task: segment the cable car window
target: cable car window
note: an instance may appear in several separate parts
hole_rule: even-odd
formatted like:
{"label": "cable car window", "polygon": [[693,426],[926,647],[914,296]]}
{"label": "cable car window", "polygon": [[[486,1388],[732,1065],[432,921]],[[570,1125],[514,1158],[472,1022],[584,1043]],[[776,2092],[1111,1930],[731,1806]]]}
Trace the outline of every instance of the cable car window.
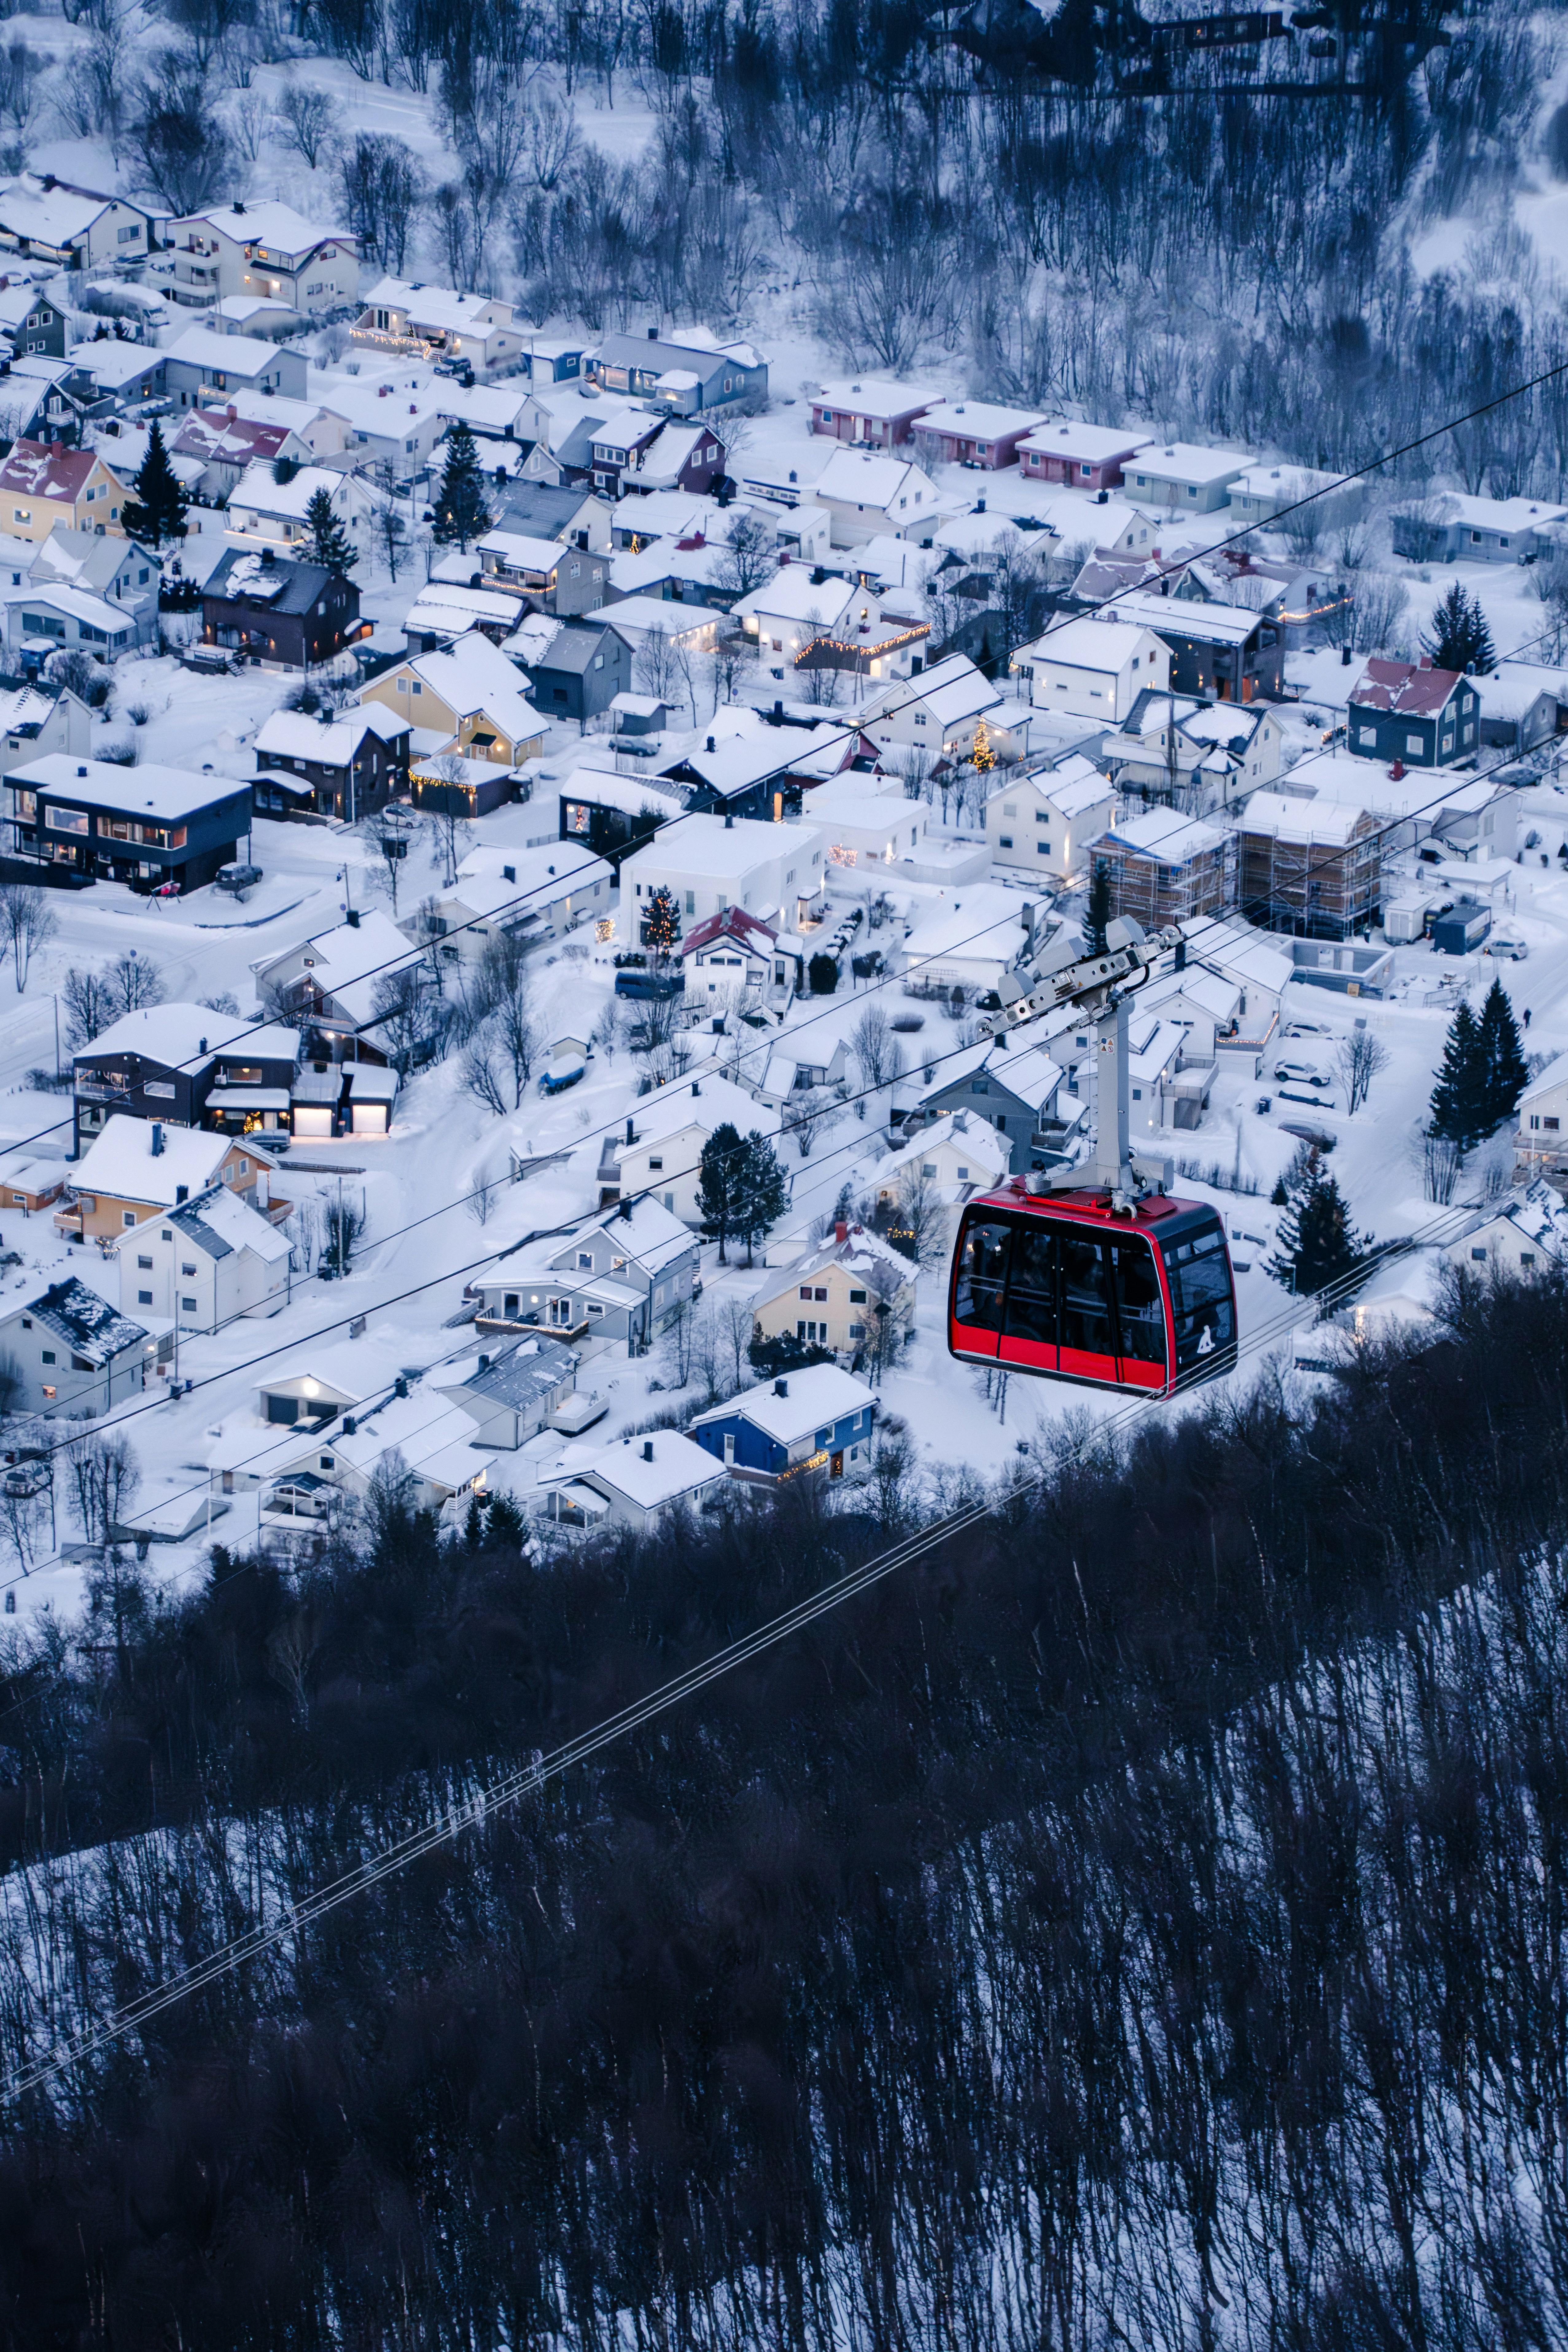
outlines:
{"label": "cable car window", "polygon": [[1083,1238],[1065,1231],[1060,1237],[1062,1280],[1061,1346],[1066,1349],[1109,1356],[1113,1353],[1110,1296],[1106,1263],[1102,1245],[1097,1237]]}
{"label": "cable car window", "polygon": [[1029,1223],[1014,1228],[1005,1329],[1006,1337],[1049,1347],[1058,1345],[1056,1235],[1047,1228]]}
{"label": "cable car window", "polygon": [[1005,1221],[973,1223],[965,1232],[953,1300],[956,1321],[994,1331],[1000,1328],[1003,1294],[1006,1277],[1011,1228]]}
{"label": "cable car window", "polygon": [[1216,1226],[1165,1248],[1165,1258],[1173,1296],[1178,1364],[1184,1364],[1235,1341],[1235,1327],[1229,1269],[1221,1230]]}
{"label": "cable car window", "polygon": [[1110,1243],[1122,1357],[1142,1362],[1163,1364],[1165,1358],[1164,1307],[1152,1251],[1145,1241],[1116,1240]]}

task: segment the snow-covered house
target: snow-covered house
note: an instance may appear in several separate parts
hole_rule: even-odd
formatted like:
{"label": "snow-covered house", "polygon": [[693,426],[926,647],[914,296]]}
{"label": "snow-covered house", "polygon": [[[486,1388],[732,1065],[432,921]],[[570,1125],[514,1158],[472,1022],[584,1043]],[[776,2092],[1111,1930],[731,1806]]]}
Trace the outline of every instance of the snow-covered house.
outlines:
{"label": "snow-covered house", "polygon": [[928,463],[951,464],[989,470],[1006,468],[1017,462],[1020,442],[1046,421],[1040,412],[966,399],[932,405],[912,422],[911,436],[916,446],[925,453]]}
{"label": "snow-covered house", "polygon": [[1000,1039],[985,1040],[944,1059],[942,1066],[918,1096],[916,1110],[905,1124],[935,1122],[950,1113],[965,1112],[990,1125],[1009,1148],[1008,1173],[1020,1175],[1044,1164],[1042,1154],[1058,1150],[1072,1120],[1058,1117],[1059,1094],[1065,1071],[1045,1045]]}
{"label": "snow-covered house", "polygon": [[117,1244],[121,1311],[151,1314],[184,1328],[215,1332],[240,1316],[272,1316],[289,1303],[291,1244],[271,1221],[220,1181],[184,1204],[126,1233]]}
{"label": "snow-covered house", "polygon": [[609,911],[616,882],[612,867],[584,845],[563,840],[541,847],[503,850],[487,845],[468,853],[454,881],[439,889],[400,924],[405,934],[424,943],[436,942],[437,952],[447,961],[477,961],[483,957],[489,939],[498,932],[517,932],[532,940],[559,938],[584,920]]}
{"label": "snow-covered house", "polygon": [[571,1348],[544,1335],[535,1335],[521,1340],[490,1344],[446,1365],[431,1375],[430,1387],[468,1413],[476,1424],[475,1444],[512,1452],[541,1431],[574,1389],[578,1360]]}
{"label": "snow-covered house", "polygon": [[500,588],[517,590],[531,607],[564,617],[595,610],[604,603],[610,557],[563,544],[560,541],[499,527],[476,542],[483,579]]}
{"label": "snow-covered house", "polygon": [[361,465],[374,465],[397,481],[407,481],[426,470],[448,425],[442,404],[433,387],[416,378],[399,383],[337,384],[322,394],[322,407],[342,425],[344,449]]}
{"label": "snow-covered house", "polygon": [[730,1474],[744,1481],[770,1486],[798,1478],[854,1479],[869,1475],[874,1451],[875,1393],[865,1382],[836,1365],[817,1364],[754,1386],[694,1417],[689,1427],[697,1443],[721,1460]]}
{"label": "snow-covered house", "polygon": [[0,188],[0,249],[73,270],[91,270],[109,264],[145,260],[149,250],[151,214],[125,199],[60,181],[52,173],[36,174],[23,173]]}
{"label": "snow-covered house", "polygon": [[862,730],[896,767],[901,751],[911,749],[924,753],[932,764],[942,757],[967,757],[983,725],[987,729],[1000,718],[1002,696],[968,656],[958,653],[933,664],[910,684],[889,688],[863,709]]}
{"label": "snow-covered house", "polygon": [[814,788],[804,799],[803,814],[822,834],[832,866],[844,870],[890,864],[915,854],[925,826],[926,803],[908,798],[900,779],[848,771]]}
{"label": "snow-covered house", "polygon": [[944,395],[936,386],[907,382],[866,378],[826,384],[812,395],[811,431],[842,442],[892,448],[910,441],[916,420],[943,401]]}
{"label": "snow-covered house", "polygon": [[1132,497],[1142,503],[1185,513],[1206,513],[1227,506],[1229,488],[1250,463],[1246,455],[1184,444],[1163,446],[1150,444],[1139,450],[1124,469],[1124,485]]}
{"label": "snow-covered house", "polygon": [[[732,907],[697,924],[684,934],[680,950],[685,975],[687,1003],[705,1006],[710,998],[727,1004],[749,992],[765,993],[770,988],[788,986],[796,976],[802,944],[795,937]],[[793,949],[781,943],[793,940]]]}
{"label": "snow-covered house", "polygon": [[279,1220],[288,1213],[289,1203],[272,1200],[269,1187],[277,1162],[257,1148],[254,1139],[175,1127],[117,1113],[110,1118],[72,1171],[67,1196],[54,1221],[60,1232],[109,1243],[195,1198],[216,1183],[229,1187],[245,1202]]}
{"label": "snow-covered house", "polygon": [[1446,1254],[1451,1264],[1473,1278],[1484,1279],[1490,1276],[1524,1279],[1568,1264],[1568,1207],[1560,1192],[1542,1178],[1538,1178],[1502,1208],[1481,1218],[1469,1233],[1449,1245]]}
{"label": "snow-covered house", "polygon": [[[164,383],[178,409],[209,408],[241,394],[256,398],[276,394],[289,403],[304,402],[307,389],[307,362],[301,351],[253,338],[220,333],[208,325],[191,325],[163,352]],[[334,436],[342,429],[333,424]]]}
{"label": "snow-covered house", "polygon": [[625,857],[620,872],[620,901],[627,937],[639,936],[652,900],[661,888],[670,895],[681,929],[735,906],[763,919],[778,914],[792,931],[814,917],[825,887],[825,853],[821,832],[808,825],[694,814],[660,827],[651,839]]}
{"label": "snow-covered house", "polygon": [[1035,945],[1035,908],[1011,889],[979,883],[948,898],[946,893],[910,926],[899,961],[907,989],[919,993],[961,991],[966,995],[997,989],[1005,973],[1028,962]]}
{"label": "snow-covered house", "polygon": [[914,1319],[918,1275],[916,1264],[867,1228],[840,1223],[830,1236],[766,1279],[752,1298],[754,1341],[789,1336],[852,1358],[874,1348],[885,1352],[907,1337]]}
{"label": "snow-covered house", "polygon": [[408,720],[375,703],[331,715],[324,711],[318,717],[284,709],[270,713],[253,739],[258,771],[252,794],[258,814],[287,818],[312,812],[353,823],[383,805],[388,798],[407,787],[410,733]]}
{"label": "snow-covered house", "polygon": [[170,224],[167,243],[174,256],[174,299],[185,305],[210,306],[225,296],[268,297],[307,315],[337,309],[353,301],[359,291],[358,240],[351,231],[337,226],[308,220],[282,201],[235,202],[180,217]]}
{"label": "snow-covered house", "polygon": [[444,358],[466,360],[478,374],[515,362],[522,353],[523,340],[512,306],[502,299],[383,277],[362,294],[363,308],[350,331],[354,342],[428,361]]}
{"label": "snow-covered house", "polygon": [[1120,725],[1145,688],[1168,689],[1172,657],[1169,648],[1151,626],[1131,625],[1109,615],[1060,622],[1014,655],[1011,668],[1022,682],[1031,702],[1079,716]]}
{"label": "snow-covered house", "polygon": [[1018,444],[1018,461],[1025,479],[1072,486],[1089,494],[1121,487],[1126,465],[1139,450],[1149,446],[1148,437],[1122,428],[1110,428],[1058,417],[1047,419],[1022,437]]}
{"label": "snow-covered house", "polygon": [[231,492],[225,520],[226,536],[244,548],[271,547],[275,552],[303,551],[311,535],[306,518],[310,500],[319,493],[326,493],[334,518],[353,539],[366,508],[365,492],[348,473],[315,466],[301,467],[287,482],[277,481],[269,464],[252,462]]}
{"label": "snow-covered house", "polygon": [[623,1202],[645,1192],[689,1227],[702,1221],[698,1198],[702,1149],[719,1127],[731,1124],[743,1138],[755,1133],[771,1145],[776,1144],[782,1126],[778,1111],[710,1068],[639,1097],[632,1113],[633,1137],[619,1145],[619,1186]]}
{"label": "snow-covered house", "polygon": [[1526,561],[1541,551],[1568,512],[1563,507],[1519,497],[1503,499],[1442,492],[1393,514],[1394,553],[1423,564],[1452,564],[1462,561],[1512,563]]}
{"label": "snow-covered house", "polygon": [[374,1024],[373,996],[375,979],[418,964],[421,956],[390,917],[378,909],[367,909],[356,918],[280,950],[272,950],[250,963],[259,1000],[307,1015],[311,1028],[341,1048]]}
{"label": "snow-covered house", "polygon": [[21,1386],[13,1409],[50,1418],[96,1419],[142,1391],[158,1346],[145,1328],[123,1315],[79,1278],[68,1276],[26,1303],[0,1314],[0,1357],[15,1367]]}
{"label": "snow-covered house", "polygon": [[880,1161],[869,1179],[879,1204],[895,1206],[910,1178],[922,1178],[935,1185],[947,1202],[962,1201],[973,1189],[994,1186],[1011,1171],[1011,1148],[1006,1138],[977,1108],[949,1112],[917,1129],[910,1137]]}
{"label": "snow-covered house", "polygon": [[985,836],[993,860],[1000,866],[1024,869],[1056,886],[1065,885],[1084,869],[1086,845],[1102,833],[1114,818],[1117,793],[1104,773],[1087,759],[1074,755],[1053,768],[1011,773],[989,797],[985,811]]}
{"label": "snow-covered house", "polygon": [[1233,837],[1220,828],[1185,816],[1174,809],[1157,807],[1134,811],[1108,827],[1088,847],[1090,867],[1107,873],[1112,912],[1132,918],[1151,931],[1186,918],[1222,913],[1235,899],[1236,862]]}
{"label": "snow-covered house", "polygon": [[86,757],[91,738],[91,712],[70,689],[47,683],[33,683],[20,687],[0,688],[0,777],[7,777],[14,768],[49,754],[60,755],[76,763]]}
{"label": "snow-covered house", "polygon": [[1534,1176],[1568,1167],[1568,1055],[1560,1055],[1530,1082],[1519,1101],[1515,1141],[1516,1163]]}
{"label": "snow-covered house", "polygon": [[471,632],[443,651],[412,656],[374,677],[361,690],[361,702],[378,702],[424,733],[443,739],[441,750],[509,769],[541,752],[544,722],[525,691],[525,678],[505,655],[479,632]]}
{"label": "snow-covered house", "polygon": [[481,1331],[536,1328],[575,1339],[588,1338],[642,1350],[691,1297],[700,1265],[700,1244],[687,1224],[661,1202],[644,1193],[633,1199],[631,1187],[620,1203],[563,1244],[540,1244],[497,1261],[471,1279],[465,1291]]}
{"label": "snow-covered house", "polygon": [[852,547],[884,532],[929,540],[943,509],[931,478],[913,464],[897,457],[841,447],[835,449],[814,487],[812,498],[829,513],[835,547]]}
{"label": "snow-covered house", "polygon": [[652,1435],[624,1439],[617,1444],[597,1448],[580,1444],[566,1446],[556,1463],[541,1473],[539,1508],[552,1523],[579,1528],[622,1528],[642,1536],[656,1532],[665,1514],[675,1507],[700,1508],[721,1495],[731,1481],[722,1464],[686,1435],[664,1429]]}
{"label": "snow-covered house", "polygon": [[124,535],[120,512],[128,494],[125,485],[94,449],[68,449],[60,442],[46,443],[24,438],[16,440],[0,466],[0,530],[26,541],[43,541],[58,524],[80,530]]}
{"label": "snow-covered house", "polygon": [[285,421],[241,417],[232,402],[220,410],[194,409],[183,421],[170,448],[171,460],[192,459],[199,468],[195,483],[201,495],[214,501],[227,500],[252,466],[274,466],[279,460],[309,466],[312,453],[309,444]]}

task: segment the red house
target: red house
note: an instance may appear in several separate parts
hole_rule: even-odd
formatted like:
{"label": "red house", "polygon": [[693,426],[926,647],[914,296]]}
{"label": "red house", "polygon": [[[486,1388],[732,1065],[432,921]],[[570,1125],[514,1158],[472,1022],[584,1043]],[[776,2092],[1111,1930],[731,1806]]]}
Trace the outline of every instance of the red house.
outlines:
{"label": "red house", "polygon": [[1038,412],[1014,409],[967,399],[933,407],[914,422],[912,437],[931,461],[992,469],[1005,468],[1016,463],[1019,440],[1044,421]]}
{"label": "red house", "polygon": [[915,420],[942,403],[944,395],[933,387],[867,379],[826,385],[812,400],[812,431],[850,444],[889,448],[909,443]]}
{"label": "red house", "polygon": [[1122,486],[1124,464],[1140,449],[1150,446],[1148,436],[1056,417],[1038,425],[1017,442],[1018,461],[1025,478],[1054,484],[1066,484],[1096,492]]}

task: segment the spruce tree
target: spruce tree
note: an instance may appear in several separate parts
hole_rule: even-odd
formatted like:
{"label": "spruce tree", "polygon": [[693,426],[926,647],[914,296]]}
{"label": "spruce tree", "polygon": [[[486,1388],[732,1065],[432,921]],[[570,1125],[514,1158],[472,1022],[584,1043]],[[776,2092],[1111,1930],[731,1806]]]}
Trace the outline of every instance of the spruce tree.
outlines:
{"label": "spruce tree", "polygon": [[748,1266],[752,1263],[755,1244],[781,1220],[789,1202],[789,1181],[782,1164],[766,1138],[759,1130],[752,1130],[743,1138],[740,1173],[736,1188],[734,1231],[746,1244]]}
{"label": "spruce tree", "polygon": [[1480,602],[1456,581],[1434,612],[1432,628],[1422,636],[1422,646],[1436,667],[1461,673],[1468,669],[1484,676],[1496,667],[1496,655],[1485,613]]}
{"label": "spruce tree", "polygon": [[324,567],[334,574],[346,575],[357,560],[346,530],[334,511],[330,492],[323,487],[313,492],[306,506],[305,520],[310,536],[305,548],[306,560]]}
{"label": "spruce tree", "polygon": [[1479,1035],[1483,1068],[1484,1098],[1489,1133],[1512,1118],[1530,1075],[1519,1027],[1501,981],[1495,977],[1479,1015]]}
{"label": "spruce tree", "polygon": [[1111,915],[1111,896],[1109,868],[1104,858],[1095,862],[1086,909],[1085,925],[1090,954],[1103,954],[1106,950],[1106,929]]}
{"label": "spruce tree", "polygon": [[717,1128],[703,1145],[700,1156],[697,1201],[703,1237],[719,1242],[719,1263],[726,1263],[726,1243],[736,1233],[740,1189],[743,1181],[744,1150],[741,1137],[733,1124],[727,1121]]}
{"label": "spruce tree", "polygon": [[153,422],[146,454],[133,478],[134,498],[126,501],[121,515],[126,534],[156,549],[184,533],[187,493],[172,468],[159,423]]}
{"label": "spruce tree", "polygon": [[1468,1151],[1489,1132],[1486,1055],[1479,1027],[1467,1001],[1462,1000],[1457,1008],[1446,1039],[1443,1061],[1431,1098],[1431,1132]]}
{"label": "spruce tree", "polygon": [[673,896],[667,887],[659,886],[649,899],[643,919],[644,942],[662,957],[674,948],[679,939],[679,919]]}
{"label": "spruce tree", "polygon": [[1298,1189],[1280,1223],[1276,1250],[1266,1268],[1277,1280],[1290,1286],[1298,1295],[1314,1296],[1327,1286],[1354,1273],[1364,1260],[1365,1244],[1350,1223],[1348,1212],[1334,1178],[1314,1164],[1305,1182]]}
{"label": "spruce tree", "polygon": [[483,474],[470,427],[460,419],[448,433],[444,473],[434,504],[434,538],[441,544],[457,543],[466,553],[470,541],[482,535],[490,527],[491,516],[486,504]]}

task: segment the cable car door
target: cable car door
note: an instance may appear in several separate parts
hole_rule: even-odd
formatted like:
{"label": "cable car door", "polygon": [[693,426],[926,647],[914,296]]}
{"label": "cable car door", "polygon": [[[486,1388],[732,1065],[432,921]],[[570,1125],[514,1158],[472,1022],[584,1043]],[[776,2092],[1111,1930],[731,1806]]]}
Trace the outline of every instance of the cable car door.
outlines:
{"label": "cable car door", "polygon": [[1145,1235],[1118,1235],[1109,1242],[1118,1329],[1120,1378],[1128,1386],[1161,1392],[1167,1384],[1167,1329],[1163,1298],[1152,1245]]}
{"label": "cable car door", "polygon": [[968,1357],[994,1358],[997,1351],[1013,1228],[1012,1221],[1003,1216],[973,1219],[965,1223],[954,1275],[952,1344]]}
{"label": "cable car door", "polygon": [[1026,1371],[1056,1374],[1059,1360],[1058,1301],[1059,1261],[1057,1229],[1041,1220],[1021,1217],[1014,1223],[1005,1318],[999,1351],[1000,1361]]}
{"label": "cable car door", "polygon": [[1058,1234],[1061,1277],[1058,1367],[1062,1375],[1115,1385],[1119,1377],[1113,1320],[1109,1244],[1092,1229],[1062,1226]]}

